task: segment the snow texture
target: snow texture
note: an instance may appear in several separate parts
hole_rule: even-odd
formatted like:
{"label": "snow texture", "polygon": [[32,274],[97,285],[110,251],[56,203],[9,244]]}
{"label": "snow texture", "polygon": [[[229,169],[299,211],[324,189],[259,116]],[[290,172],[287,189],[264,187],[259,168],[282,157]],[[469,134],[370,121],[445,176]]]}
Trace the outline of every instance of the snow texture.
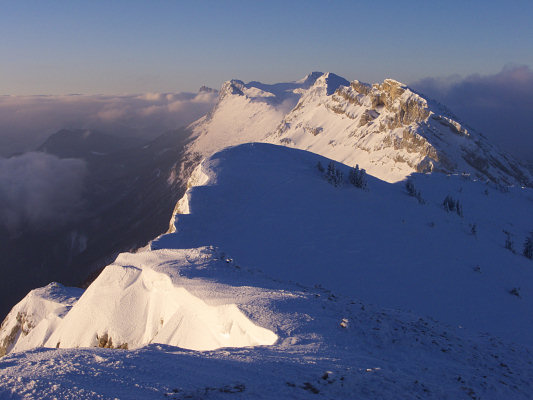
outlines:
{"label": "snow texture", "polygon": [[[0,398],[228,398],[308,398],[317,395],[327,398],[450,398],[527,399],[533,396],[532,338],[533,272],[531,260],[521,255],[521,246],[533,228],[532,202],[531,175],[521,166],[489,144],[481,135],[464,126],[444,108],[391,79],[375,85],[347,81],[331,73],[312,73],[300,81],[270,85],[254,82],[228,81],[222,88],[214,110],[190,126],[192,137],[182,177],[189,174],[188,190],[176,206],[169,232],[155,239],[148,248],[133,254],[123,253],[83,292],[54,284],[31,292],[7,317],[0,330],[5,356],[0,361]],[[349,178],[356,163],[366,185],[351,185]]]}
{"label": "snow texture", "polygon": [[485,139],[483,135],[463,124],[443,106],[418,94],[403,84],[391,79],[371,85],[356,81],[350,82],[332,73],[312,73],[299,82],[270,85],[254,82],[228,81],[222,87],[217,104],[211,112],[191,125],[194,139],[188,150],[190,156],[209,156],[225,147],[242,143],[264,141],[310,151],[352,166],[358,164],[373,175],[388,182],[399,182],[414,172],[427,173],[437,171],[447,173],[465,173],[475,178],[507,185],[533,185],[533,178],[529,170],[508,155],[502,153]]}
{"label": "snow texture", "polygon": [[[391,185],[368,175],[366,191],[345,183],[335,188],[317,168],[318,161],[327,166],[329,160],[311,153],[273,145],[256,143],[229,148],[203,161],[194,173],[182,207],[188,213],[175,215],[176,230],[153,241],[152,250],[119,256],[58,322],[45,345],[59,349],[30,349],[11,353],[0,360],[0,398],[206,398],[313,398],[447,398],[528,399],[533,395],[533,371],[531,350],[531,260],[505,249],[503,229],[510,230],[517,245],[533,223],[528,213],[533,197],[531,189],[511,188],[506,191],[493,184],[437,174],[410,177],[424,203],[407,193],[404,183]],[[444,210],[441,200],[449,194],[463,203],[463,216]],[[349,167],[336,163],[335,167],[348,176]]]}

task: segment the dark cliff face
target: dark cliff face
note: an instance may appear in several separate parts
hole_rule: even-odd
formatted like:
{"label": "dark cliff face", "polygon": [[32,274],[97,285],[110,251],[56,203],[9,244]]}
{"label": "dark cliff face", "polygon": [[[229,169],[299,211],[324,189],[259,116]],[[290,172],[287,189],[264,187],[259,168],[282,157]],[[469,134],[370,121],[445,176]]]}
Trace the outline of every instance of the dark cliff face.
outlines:
{"label": "dark cliff face", "polygon": [[[114,151],[106,147],[107,154],[83,151],[88,171],[84,184],[83,200],[85,205],[77,221],[54,229],[35,231],[25,230],[15,237],[10,236],[8,232],[0,230],[0,251],[2,255],[0,289],[2,296],[0,300],[0,318],[5,316],[11,307],[32,289],[43,286],[53,281],[58,281],[70,286],[81,285],[97,275],[101,268],[113,261],[118,253],[133,250],[144,245],[158,235],[166,231],[176,202],[185,192],[185,183],[179,177],[184,155],[184,147],[189,139],[189,132],[184,129],[169,132],[148,143]],[[69,141],[58,141],[56,136],[54,146],[45,146],[48,151],[58,156],[73,155],[78,146],[69,147]]]}

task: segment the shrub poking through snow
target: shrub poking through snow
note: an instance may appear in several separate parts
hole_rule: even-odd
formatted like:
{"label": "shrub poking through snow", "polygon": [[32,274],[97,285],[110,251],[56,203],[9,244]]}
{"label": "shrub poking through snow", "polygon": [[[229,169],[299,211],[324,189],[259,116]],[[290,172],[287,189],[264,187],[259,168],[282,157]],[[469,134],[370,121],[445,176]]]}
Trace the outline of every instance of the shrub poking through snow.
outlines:
{"label": "shrub poking through snow", "polygon": [[456,212],[459,216],[463,216],[462,206],[459,201],[460,200],[455,200],[454,198],[449,195],[447,195],[443,201],[443,205],[444,209],[448,212]]}
{"label": "shrub poking through snow", "polygon": [[367,185],[366,176],[366,171],[363,169],[359,169],[358,163],[354,168],[350,170],[349,178],[349,182],[354,186],[361,189],[365,189]]}
{"label": "shrub poking through snow", "polygon": [[531,232],[529,237],[527,237],[524,243],[523,250],[523,255],[528,258],[531,259],[533,259],[533,232]]}
{"label": "shrub poking through snow", "polygon": [[420,204],[424,204],[425,203],[421,195],[420,191],[417,191],[415,186],[412,180],[408,179],[406,182],[405,187],[407,192],[409,196],[416,198]]}
{"label": "shrub poking through snow", "polygon": [[318,169],[320,173],[324,173],[325,171],[324,167],[323,166],[319,160],[317,164],[317,169]]}
{"label": "shrub poking through snow", "polygon": [[342,171],[341,171],[335,167],[335,164],[332,160],[328,165],[326,176],[328,182],[337,187],[341,185],[343,180],[343,176]]}
{"label": "shrub poking through snow", "polygon": [[506,235],[504,247],[514,253],[514,246],[513,241],[512,241],[510,232],[503,230],[503,233]]}

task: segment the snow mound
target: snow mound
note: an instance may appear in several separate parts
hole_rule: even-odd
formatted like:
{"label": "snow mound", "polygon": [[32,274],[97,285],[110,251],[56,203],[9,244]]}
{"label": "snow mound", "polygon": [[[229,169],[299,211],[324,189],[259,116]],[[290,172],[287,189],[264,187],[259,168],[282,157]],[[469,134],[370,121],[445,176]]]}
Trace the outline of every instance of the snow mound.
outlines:
{"label": "snow mound", "polygon": [[240,347],[273,344],[277,338],[275,334],[252,323],[234,304],[212,305],[193,295],[185,287],[176,286],[168,275],[154,270],[148,267],[138,267],[120,264],[120,257],[116,263],[107,267],[66,317],[62,325],[52,336],[47,344],[52,348],[55,343],[57,347],[118,347],[137,348],[150,343],[168,344],[192,350],[211,350],[222,347]]}
{"label": "snow mound", "polygon": [[150,343],[168,344],[194,350],[211,350],[223,347],[241,347],[274,344],[278,336],[269,330],[256,325],[232,302],[242,290],[220,285],[216,287],[180,276],[181,269],[188,265],[204,265],[207,255],[200,250],[146,252],[134,254],[121,254],[114,263],[108,266],[77,301],[77,297],[68,297],[67,293],[81,295],[81,291],[54,284],[33,291],[12,310],[2,328],[5,345],[4,354],[41,346],[56,348],[87,347],[128,348],[138,348]]}

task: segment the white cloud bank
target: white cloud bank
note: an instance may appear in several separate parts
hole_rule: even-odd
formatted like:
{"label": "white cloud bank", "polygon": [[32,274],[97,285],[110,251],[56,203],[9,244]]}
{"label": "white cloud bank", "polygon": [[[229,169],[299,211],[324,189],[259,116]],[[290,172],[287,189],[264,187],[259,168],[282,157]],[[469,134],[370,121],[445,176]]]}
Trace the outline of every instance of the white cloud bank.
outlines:
{"label": "white cloud bank", "polygon": [[65,224],[78,218],[83,208],[82,202],[83,180],[86,173],[86,166],[84,161],[76,159],[61,159],[45,153],[30,152],[22,155],[9,158],[0,158],[0,227],[4,227],[11,236],[15,236],[24,231],[45,230]]}
{"label": "white cloud bank", "polygon": [[188,124],[205,114],[214,106],[218,92],[201,90],[197,93],[149,93],[138,95],[112,96],[99,95],[27,96],[0,96],[0,156],[8,156],[15,153],[34,150],[50,135],[61,129],[96,129],[113,135],[138,137],[150,139],[170,129],[174,129]]}

